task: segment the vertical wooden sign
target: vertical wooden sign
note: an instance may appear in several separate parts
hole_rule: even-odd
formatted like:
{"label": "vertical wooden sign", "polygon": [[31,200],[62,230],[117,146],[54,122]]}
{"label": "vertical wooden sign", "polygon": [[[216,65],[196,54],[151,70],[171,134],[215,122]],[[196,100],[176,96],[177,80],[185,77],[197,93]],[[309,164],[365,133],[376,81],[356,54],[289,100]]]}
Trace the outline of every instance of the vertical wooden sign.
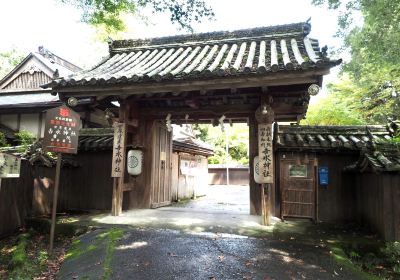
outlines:
{"label": "vertical wooden sign", "polygon": [[260,183],[267,184],[273,184],[273,141],[272,124],[258,124],[258,139],[259,161],[259,177]]}
{"label": "vertical wooden sign", "polygon": [[125,139],[126,125],[123,123],[115,123],[114,126],[114,138],[113,147],[112,168],[111,177],[118,178],[123,176],[125,152]]}

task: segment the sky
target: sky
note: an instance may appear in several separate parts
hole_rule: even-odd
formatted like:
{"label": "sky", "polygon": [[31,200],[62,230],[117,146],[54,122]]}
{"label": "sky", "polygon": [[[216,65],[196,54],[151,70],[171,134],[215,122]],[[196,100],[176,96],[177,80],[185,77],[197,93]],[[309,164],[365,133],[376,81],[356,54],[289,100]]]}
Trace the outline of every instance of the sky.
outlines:
{"label": "sky", "polygon": [[[74,7],[63,4],[58,0],[20,0],[6,1],[2,0],[0,6],[0,52],[8,50],[14,47],[27,53],[37,50],[38,46],[43,46],[55,54],[68,60],[82,67],[87,68],[95,64],[107,55],[108,47],[106,43],[102,43],[95,40],[96,35],[94,29],[80,21],[81,12]],[[340,39],[334,37],[337,30],[337,13],[324,7],[316,7],[311,5],[311,0],[208,0],[216,15],[215,20],[193,25],[195,32],[205,32],[225,30],[235,30],[239,29],[292,23],[305,21],[311,17],[311,23],[312,27],[310,37],[318,39],[321,47],[327,44],[330,49],[339,47],[341,43]],[[128,39],[135,38],[144,38],[183,34],[183,30],[177,30],[178,26],[171,24],[167,15],[159,14],[154,15],[145,10],[144,15],[148,17],[150,24],[146,24],[139,20],[132,18],[128,18],[128,32],[121,36]],[[336,79],[338,69],[334,69],[332,74],[325,78],[325,84]]]}

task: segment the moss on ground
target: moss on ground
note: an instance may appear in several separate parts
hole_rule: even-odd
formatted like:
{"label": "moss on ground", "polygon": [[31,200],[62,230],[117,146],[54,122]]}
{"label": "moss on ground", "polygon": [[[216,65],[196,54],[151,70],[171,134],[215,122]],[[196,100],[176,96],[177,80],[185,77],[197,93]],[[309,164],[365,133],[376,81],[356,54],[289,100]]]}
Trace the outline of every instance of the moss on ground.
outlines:
{"label": "moss on ground", "polygon": [[122,237],[123,233],[123,230],[119,228],[113,228],[107,232],[108,236],[107,235],[108,240],[106,250],[106,257],[104,263],[104,275],[103,279],[110,279],[111,277],[112,271],[111,264],[115,249],[116,244],[118,240]]}
{"label": "moss on ground", "polygon": [[[96,256],[101,256],[99,263],[102,263],[103,268],[102,279],[106,280],[111,278],[112,270],[112,266],[111,266],[116,246],[118,241],[122,236],[124,231],[120,228],[110,228],[112,229],[103,230],[95,236],[94,243],[84,243],[83,238],[78,238],[72,241],[72,244],[66,255],[65,261],[70,261],[76,259],[87,258],[91,258],[90,256],[95,251]],[[89,279],[89,276],[84,276],[80,279]]]}

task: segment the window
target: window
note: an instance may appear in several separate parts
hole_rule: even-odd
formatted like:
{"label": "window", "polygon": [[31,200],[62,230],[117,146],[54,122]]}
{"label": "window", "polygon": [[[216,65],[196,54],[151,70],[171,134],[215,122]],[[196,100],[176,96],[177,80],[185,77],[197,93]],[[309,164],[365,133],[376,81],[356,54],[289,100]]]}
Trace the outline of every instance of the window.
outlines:
{"label": "window", "polygon": [[289,176],[292,177],[307,177],[307,165],[289,165]]}

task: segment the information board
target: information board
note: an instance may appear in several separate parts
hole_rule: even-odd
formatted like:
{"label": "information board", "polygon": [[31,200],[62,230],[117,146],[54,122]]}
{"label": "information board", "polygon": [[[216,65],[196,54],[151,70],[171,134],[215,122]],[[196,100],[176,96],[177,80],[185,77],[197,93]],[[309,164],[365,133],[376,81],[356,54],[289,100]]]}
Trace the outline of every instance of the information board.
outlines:
{"label": "information board", "polygon": [[80,115],[64,105],[59,107],[51,109],[46,111],[45,128],[43,146],[46,151],[58,153],[63,153],[76,154],[78,149],[78,141],[80,125]]}
{"label": "information board", "polygon": [[4,153],[0,153],[0,178],[16,178],[20,177],[21,158],[16,156]]}

